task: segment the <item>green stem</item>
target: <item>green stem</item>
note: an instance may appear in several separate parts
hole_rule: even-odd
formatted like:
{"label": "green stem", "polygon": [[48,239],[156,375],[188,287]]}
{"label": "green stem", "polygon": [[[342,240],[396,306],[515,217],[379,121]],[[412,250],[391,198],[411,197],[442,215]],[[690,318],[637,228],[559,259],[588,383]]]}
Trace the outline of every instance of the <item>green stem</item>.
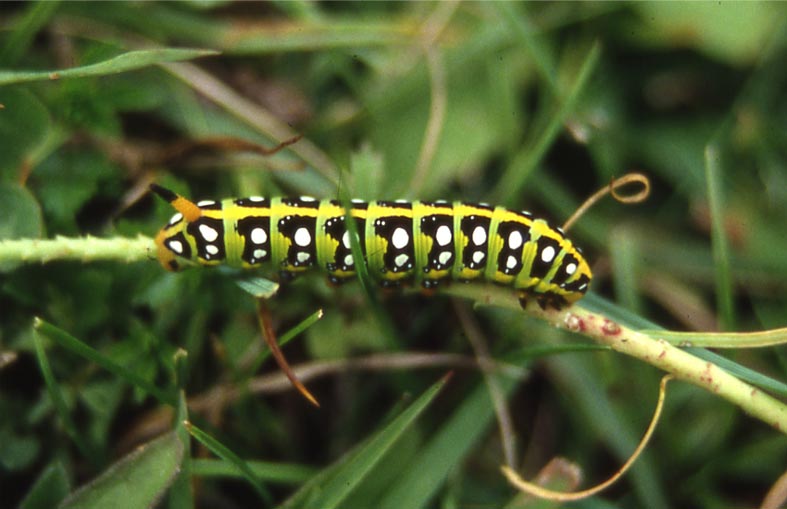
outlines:
{"label": "green stem", "polygon": [[[759,389],[742,381],[713,363],[699,358],[671,344],[666,339],[655,339],[646,333],[628,328],[602,315],[588,311],[576,305],[560,310],[542,310],[532,301],[525,310],[528,314],[542,319],[557,327],[587,336],[599,343],[608,346],[617,351],[636,358],[672,374],[677,378],[701,387],[733,403],[749,414],[767,423],[783,433],[787,433],[787,406]],[[479,304],[518,309],[520,304],[509,289],[485,287],[480,290],[469,285],[454,285],[445,291],[450,294],[475,299]]]}
{"label": "green stem", "polygon": [[73,238],[59,237],[52,239],[36,239],[0,240],[0,266],[21,263],[48,263],[53,261],[76,260],[84,262],[105,261],[119,261],[125,263],[147,260],[152,260],[156,258],[156,248],[153,239],[141,235],[135,238],[118,237],[105,239],[90,236]]}

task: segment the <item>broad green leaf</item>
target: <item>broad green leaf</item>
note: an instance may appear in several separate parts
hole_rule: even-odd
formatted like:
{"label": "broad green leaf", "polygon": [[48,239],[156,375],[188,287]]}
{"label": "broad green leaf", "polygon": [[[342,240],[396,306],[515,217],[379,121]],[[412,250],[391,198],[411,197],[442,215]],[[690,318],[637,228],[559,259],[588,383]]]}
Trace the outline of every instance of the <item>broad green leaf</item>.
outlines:
{"label": "broad green leaf", "polygon": [[279,288],[279,284],[268,279],[257,277],[247,277],[247,278],[236,280],[237,285],[252,296],[259,299],[267,299],[275,295]]}
{"label": "broad green leaf", "polygon": [[0,182],[0,239],[39,238],[42,233],[42,222],[41,211],[36,200],[28,190],[16,184]]}
{"label": "broad green leaf", "polygon": [[638,2],[631,5],[640,13],[642,19],[651,30],[637,33],[663,44],[693,47],[713,57],[735,64],[749,62],[756,58],[785,18],[787,11],[781,2],[731,2],[721,5],[714,2]]}
{"label": "broad green leaf", "polygon": [[161,498],[179,470],[184,452],[183,444],[173,431],[144,445],[120,460],[92,481],[72,494],[60,505],[60,509],[97,509],[122,506],[126,509],[145,509],[153,506]]}
{"label": "broad green leaf", "polygon": [[32,487],[27,493],[25,497],[19,506],[19,509],[49,509],[55,506],[68,495],[71,488],[68,475],[62,463],[57,460],[45,468],[38,477]]}
{"label": "broad green leaf", "polygon": [[0,148],[0,177],[11,180],[18,181],[25,170],[24,165],[29,162],[32,153],[45,139],[49,130],[50,120],[48,111],[38,98],[24,88],[18,87],[0,87]]}

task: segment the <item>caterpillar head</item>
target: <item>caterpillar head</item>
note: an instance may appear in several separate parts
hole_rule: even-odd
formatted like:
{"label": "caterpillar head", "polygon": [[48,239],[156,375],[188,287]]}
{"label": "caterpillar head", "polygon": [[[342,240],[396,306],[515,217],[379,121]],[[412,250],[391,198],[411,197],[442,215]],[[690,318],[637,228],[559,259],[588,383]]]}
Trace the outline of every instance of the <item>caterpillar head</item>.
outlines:
{"label": "caterpillar head", "polygon": [[149,189],[173,206],[177,211],[170,220],[158,233],[155,238],[155,243],[157,247],[157,257],[162,266],[168,271],[178,271],[185,267],[193,264],[193,243],[189,239],[187,228],[189,224],[198,220],[202,215],[202,210],[194,203],[172,191],[152,183]]}

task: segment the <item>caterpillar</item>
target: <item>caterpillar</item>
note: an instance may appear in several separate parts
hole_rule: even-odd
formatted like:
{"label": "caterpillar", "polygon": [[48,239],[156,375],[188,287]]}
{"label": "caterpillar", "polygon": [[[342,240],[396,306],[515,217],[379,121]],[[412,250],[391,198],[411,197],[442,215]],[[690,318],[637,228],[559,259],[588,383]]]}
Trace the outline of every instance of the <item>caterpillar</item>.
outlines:
{"label": "caterpillar", "polygon": [[158,259],[165,270],[176,271],[191,265],[212,266],[224,264],[249,270],[269,263],[286,279],[316,266],[327,272],[329,283],[338,284],[355,278],[355,262],[346,217],[356,221],[360,247],[370,276],[383,287],[418,284],[429,291],[451,280],[466,282],[481,279],[514,288],[523,306],[528,297],[534,297],[540,306],[559,309],[580,299],[587,291],[592,275],[588,264],[581,252],[563,232],[527,212],[518,212],[482,203],[435,201],[370,201],[352,200],[347,214],[341,202],[303,197],[253,197],[194,202],[153,183],[150,189],[178,210],[155,238]]}

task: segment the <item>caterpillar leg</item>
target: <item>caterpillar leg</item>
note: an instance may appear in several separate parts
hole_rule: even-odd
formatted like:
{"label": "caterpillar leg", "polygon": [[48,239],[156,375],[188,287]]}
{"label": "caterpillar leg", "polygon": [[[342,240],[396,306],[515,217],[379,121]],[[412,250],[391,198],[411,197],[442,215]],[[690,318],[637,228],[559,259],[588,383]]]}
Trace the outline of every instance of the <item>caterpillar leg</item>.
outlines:
{"label": "caterpillar leg", "polygon": [[[536,294],[534,297],[540,308],[545,311],[549,308],[559,311],[568,304],[563,297],[550,293],[544,293],[542,294]],[[522,309],[526,309],[529,296],[525,291],[518,294],[519,302]]]}
{"label": "caterpillar leg", "polygon": [[421,281],[421,293],[426,296],[433,296],[439,288],[443,288],[449,284],[450,284],[450,280],[443,278],[445,279],[425,279]]}
{"label": "caterpillar leg", "polygon": [[542,310],[547,310],[547,308],[551,308],[557,311],[559,311],[568,304],[563,297],[552,293],[544,293],[536,296],[536,300]]}
{"label": "caterpillar leg", "polygon": [[327,279],[329,286],[336,288],[356,279],[355,277],[340,277],[329,275]]}

